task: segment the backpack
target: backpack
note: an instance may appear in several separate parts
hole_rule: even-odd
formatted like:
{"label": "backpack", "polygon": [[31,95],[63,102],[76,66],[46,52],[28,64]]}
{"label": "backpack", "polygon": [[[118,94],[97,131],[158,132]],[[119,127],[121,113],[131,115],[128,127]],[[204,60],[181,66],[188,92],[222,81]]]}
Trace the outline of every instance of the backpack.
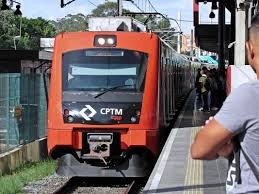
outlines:
{"label": "backpack", "polygon": [[204,86],[207,91],[210,91],[211,89],[211,85],[210,78],[206,78]]}
{"label": "backpack", "polygon": [[212,78],[211,81],[211,90],[213,91],[217,91],[218,89],[218,84],[215,78]]}

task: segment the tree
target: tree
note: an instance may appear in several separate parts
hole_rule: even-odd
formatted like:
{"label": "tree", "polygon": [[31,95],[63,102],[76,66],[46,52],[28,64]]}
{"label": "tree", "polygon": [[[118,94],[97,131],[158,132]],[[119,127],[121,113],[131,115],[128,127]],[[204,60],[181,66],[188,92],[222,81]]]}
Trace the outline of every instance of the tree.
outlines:
{"label": "tree", "polygon": [[171,27],[170,20],[168,19],[163,18],[157,22],[156,28],[161,29],[167,29]]}
{"label": "tree", "polygon": [[[97,17],[101,17],[114,16],[118,15],[118,12],[117,3],[113,2],[107,2],[105,3],[100,5],[95,9],[92,12],[92,16]],[[168,19],[164,19],[164,18],[162,19],[151,19],[149,22],[149,28],[151,28],[153,30],[161,29],[170,28],[170,22]],[[147,17],[148,16],[142,15],[137,15],[136,14],[135,19],[143,23],[146,21]],[[123,13],[130,13],[130,11],[125,9],[123,9]]]}
{"label": "tree", "polygon": [[0,11],[0,48],[5,49],[11,49],[13,46],[13,40],[15,36],[19,35],[19,30],[15,24],[17,18],[13,15],[13,11],[9,10],[4,10],[6,11]]}
{"label": "tree", "polygon": [[[16,39],[17,47],[17,49],[39,49],[40,45],[40,38],[43,37],[54,37],[54,36],[56,32],[54,26],[52,25],[46,20],[42,18],[33,19],[29,19],[24,17],[15,16],[13,13],[13,10],[6,10],[4,11],[0,11],[0,49],[14,49],[14,38],[18,36],[19,38]],[[21,33],[20,30],[20,23],[21,25]]]}
{"label": "tree", "polygon": [[[29,19],[25,17],[16,16],[15,17],[14,12],[11,8],[10,10],[0,10],[0,49],[14,49],[14,39],[16,36],[17,49],[39,49],[40,45],[40,38],[43,37],[54,37],[56,33],[54,26],[44,19],[43,18]],[[0,8],[2,5],[2,1],[0,1]],[[20,30],[20,24],[21,26],[21,33]]]}
{"label": "tree", "polygon": [[[17,48],[22,49],[39,49],[40,45],[40,38],[45,37],[54,37],[56,33],[56,31],[53,25],[48,21],[40,17],[35,19],[29,19],[24,17],[22,18],[21,37],[17,44]],[[16,25],[17,27],[20,26],[20,22],[17,22],[16,20]]]}
{"label": "tree", "polygon": [[87,16],[84,15],[80,13],[79,14],[73,15],[70,14],[66,16],[63,18],[59,19],[56,21],[51,21],[51,22],[54,26],[57,32],[65,32],[82,31],[86,31],[87,27],[88,27]]}
{"label": "tree", "polygon": [[117,3],[113,2],[107,2],[105,3],[100,5],[95,9],[92,11],[92,16],[97,17],[99,17],[114,16],[118,15],[118,12]]}

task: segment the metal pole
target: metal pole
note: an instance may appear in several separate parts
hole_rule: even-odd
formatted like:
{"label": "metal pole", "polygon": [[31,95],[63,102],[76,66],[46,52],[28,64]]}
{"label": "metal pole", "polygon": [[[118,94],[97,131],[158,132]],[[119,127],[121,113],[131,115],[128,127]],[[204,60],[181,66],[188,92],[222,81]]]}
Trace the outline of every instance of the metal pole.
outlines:
{"label": "metal pole", "polygon": [[122,0],[118,0],[118,15],[121,16],[122,16],[123,8],[122,4]]}
{"label": "metal pole", "polygon": [[21,34],[22,27],[22,16],[18,16],[20,17],[20,28],[19,31],[20,29],[19,35],[21,39],[22,33]]}
{"label": "metal pole", "polygon": [[218,69],[222,77],[225,78],[225,7],[222,1],[219,1],[219,13],[218,17],[219,22],[218,27],[218,48],[219,60],[219,64]]}
{"label": "metal pole", "polygon": [[245,54],[246,52],[245,48],[246,38],[246,10],[239,5],[243,5],[243,0],[235,0],[237,1],[236,18],[236,30],[235,28],[236,33],[235,40],[236,40],[235,47],[235,65],[245,65],[246,58]]}
{"label": "metal pole", "polygon": [[16,51],[16,38],[15,37],[13,38],[14,44],[14,48]]}
{"label": "metal pole", "polygon": [[[181,53],[181,35],[179,32],[178,36],[177,47],[177,52],[180,53]],[[178,30],[180,33],[181,29],[181,11],[179,11],[178,14],[178,22],[179,20]]]}
{"label": "metal pole", "polygon": [[[231,14],[231,28],[229,36],[230,36],[230,43],[232,43],[232,45],[235,41],[235,33],[236,35],[235,26],[236,28],[235,21],[235,14],[236,14],[234,10]],[[234,50],[235,46],[234,45],[230,48],[229,49],[229,63],[230,65],[234,65]]]}
{"label": "metal pole", "polygon": [[190,56],[193,57],[193,41],[194,43],[193,34],[193,30],[191,30],[191,45],[190,52]]}

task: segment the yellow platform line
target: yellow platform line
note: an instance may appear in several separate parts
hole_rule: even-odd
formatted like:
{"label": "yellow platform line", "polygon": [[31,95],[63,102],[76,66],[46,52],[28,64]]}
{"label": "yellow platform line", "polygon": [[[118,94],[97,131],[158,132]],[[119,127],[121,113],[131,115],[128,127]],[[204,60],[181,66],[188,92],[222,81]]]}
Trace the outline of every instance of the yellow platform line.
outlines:
{"label": "yellow platform line", "polygon": [[[194,160],[191,158],[190,149],[189,149],[187,165],[186,173],[185,178],[185,182],[184,186],[187,187],[184,192],[184,194],[203,194],[204,192],[202,188],[199,186],[203,185],[203,162],[198,160]],[[190,147],[196,135],[200,128],[201,127],[194,127],[189,130],[191,130],[190,135]]]}

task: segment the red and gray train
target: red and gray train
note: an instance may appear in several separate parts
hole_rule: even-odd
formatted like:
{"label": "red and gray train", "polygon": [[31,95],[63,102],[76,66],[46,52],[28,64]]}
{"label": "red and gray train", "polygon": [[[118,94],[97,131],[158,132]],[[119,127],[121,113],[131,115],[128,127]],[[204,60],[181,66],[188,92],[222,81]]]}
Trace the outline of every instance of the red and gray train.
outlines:
{"label": "red and gray train", "polygon": [[196,65],[177,53],[154,33],[138,32],[70,32],[59,34],[55,39],[55,43],[51,74],[48,117],[48,149],[50,156],[54,159],[59,159],[57,173],[62,175],[71,176],[98,177],[143,177],[149,174],[157,157],[161,151],[160,146],[161,135],[173,119],[179,100],[188,93],[193,86],[194,76]]}

